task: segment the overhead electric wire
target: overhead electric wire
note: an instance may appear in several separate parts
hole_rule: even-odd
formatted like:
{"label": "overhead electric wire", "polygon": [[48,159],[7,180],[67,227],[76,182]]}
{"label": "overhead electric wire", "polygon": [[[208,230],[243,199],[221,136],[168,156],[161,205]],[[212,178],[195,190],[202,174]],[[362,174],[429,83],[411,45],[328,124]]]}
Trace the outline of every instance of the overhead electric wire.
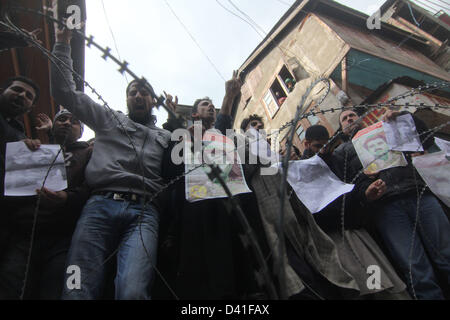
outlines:
{"label": "overhead electric wire", "polygon": [[[436,14],[436,8],[434,8],[429,5],[427,5],[427,4],[417,0],[414,0],[414,2],[412,2],[426,10],[427,11],[431,14]],[[429,8],[429,9],[425,9],[425,7]],[[429,10],[430,8],[432,10]]]}
{"label": "overhead electric wire", "polygon": [[438,9],[447,10],[447,11],[450,10],[448,7],[445,7],[432,1],[428,0],[422,0],[425,1],[430,4],[436,6]]}
{"label": "overhead electric wire", "polygon": [[235,13],[226,7],[218,0],[215,1],[220,5],[220,6],[231,14],[243,21],[252,27],[259,36],[263,39],[264,39],[264,36],[260,34],[260,33],[256,28],[255,26],[245,19]]}
{"label": "overhead electric wire", "polygon": [[[227,8],[217,0],[216,1],[217,3],[228,12],[242,20],[251,26],[259,36],[261,36],[264,41],[264,37],[262,37],[260,33],[257,29],[258,29],[266,36],[269,34],[251,18],[251,17],[238,7],[230,0],[228,0],[232,6],[242,14],[245,18],[243,18]],[[277,43],[274,38],[268,38],[269,43],[273,43],[277,49],[278,48],[281,52],[283,57],[283,61],[286,56],[289,56],[285,53],[288,52],[293,56],[300,60],[300,58],[293,52],[290,49],[283,47]],[[286,61],[285,62],[287,65]]]}
{"label": "overhead electric wire", "polygon": [[[109,20],[104,3],[104,0],[101,0],[102,5],[104,14],[111,36],[113,40],[116,51],[119,59],[122,60],[117,44],[117,42],[114,33],[110,24]],[[127,83],[128,83],[128,79],[126,73],[123,73],[124,76]]]}
{"label": "overhead electric wire", "polygon": [[230,0],[227,1],[239,12],[245,17],[263,33],[266,35],[267,35],[267,32],[261,27],[248,15],[238,7]]}
{"label": "overhead electric wire", "polygon": [[[420,88],[419,86],[419,90],[420,92]],[[414,93],[417,94],[419,92]],[[391,98],[391,100],[392,100],[392,99]],[[333,110],[333,112],[334,112],[334,111]],[[145,188],[145,187],[144,186],[144,188]],[[155,266],[155,268],[156,268],[156,267]]]}
{"label": "overhead electric wire", "polygon": [[186,26],[182,21],[168,2],[167,0],[163,0],[168,7],[172,13],[190,37],[197,46],[199,49],[209,62],[216,72],[222,79],[224,81],[226,81],[225,77],[223,76],[222,75],[214,63],[208,55],[203,49],[195,38]]}
{"label": "overhead electric wire", "polygon": [[436,0],[443,3],[449,6],[450,6],[450,3],[448,3],[442,0]]}
{"label": "overhead electric wire", "polygon": [[281,0],[277,0],[277,1],[290,7],[291,5],[292,7],[292,5],[286,2]]}

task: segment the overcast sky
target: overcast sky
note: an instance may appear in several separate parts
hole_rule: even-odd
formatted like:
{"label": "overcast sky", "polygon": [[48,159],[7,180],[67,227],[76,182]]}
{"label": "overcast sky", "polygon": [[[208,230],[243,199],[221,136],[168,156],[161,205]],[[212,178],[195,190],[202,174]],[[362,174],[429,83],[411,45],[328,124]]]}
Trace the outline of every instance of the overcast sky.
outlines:
{"label": "overcast sky", "polygon": [[[294,2],[293,0],[171,0],[103,0],[105,11],[101,0],[87,0],[87,34],[92,35],[99,44],[112,48],[112,52],[118,56],[109,26],[113,31],[120,57],[130,63],[129,68],[139,76],[144,76],[153,86],[158,95],[164,91],[178,95],[180,104],[193,104],[195,99],[207,96],[211,97],[216,107],[220,108],[224,93],[224,79],[230,79],[233,69],[238,69],[262,39],[249,25],[220,6],[219,3],[237,15],[243,16],[233,5],[237,7],[259,25],[265,32],[269,31]],[[98,49],[86,48],[86,80],[98,90],[113,109],[126,112],[126,103],[125,90],[128,81],[118,72],[115,64],[110,61],[104,62]],[[383,4],[384,0],[343,0],[338,2],[367,14],[372,14]],[[167,115],[163,109],[155,112],[158,118],[158,126],[165,122]],[[188,30],[200,47],[200,49],[171,11],[169,5]],[[95,135],[87,129],[82,139],[87,140]],[[213,67],[208,58],[213,62]]]}

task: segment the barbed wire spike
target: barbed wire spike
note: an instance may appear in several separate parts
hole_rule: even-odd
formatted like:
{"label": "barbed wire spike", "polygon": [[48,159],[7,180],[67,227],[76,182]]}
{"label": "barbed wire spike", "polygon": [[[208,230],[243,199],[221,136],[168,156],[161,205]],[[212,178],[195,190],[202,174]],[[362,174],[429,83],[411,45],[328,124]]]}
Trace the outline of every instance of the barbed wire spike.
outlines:
{"label": "barbed wire spike", "polygon": [[124,60],[122,64],[121,64],[119,69],[118,71],[122,74],[124,74],[125,71],[129,69],[128,68],[129,63]]}
{"label": "barbed wire spike", "polygon": [[90,48],[92,44],[94,44],[93,38],[94,39],[93,35],[90,35],[89,37],[85,39],[87,43],[86,42],[86,46]]}
{"label": "barbed wire spike", "polygon": [[102,50],[104,54],[102,56],[103,59],[106,60],[107,60],[108,57],[111,57],[111,53],[110,55],[111,49],[108,47],[107,47]]}

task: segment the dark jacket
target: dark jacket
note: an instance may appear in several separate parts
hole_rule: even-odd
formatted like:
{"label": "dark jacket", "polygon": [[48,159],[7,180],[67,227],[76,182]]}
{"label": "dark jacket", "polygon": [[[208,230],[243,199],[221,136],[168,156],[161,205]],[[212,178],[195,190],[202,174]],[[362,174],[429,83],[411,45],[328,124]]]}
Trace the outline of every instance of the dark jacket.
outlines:
{"label": "dark jacket", "polygon": [[24,133],[24,129],[22,123],[14,119],[5,119],[0,113],[0,175],[1,173],[0,191],[1,193],[0,198],[3,197],[4,191],[4,176],[5,162],[6,144],[10,142],[16,142],[27,138]]}
{"label": "dark jacket", "polygon": [[0,113],[0,206],[1,210],[0,219],[0,254],[7,243],[9,237],[10,231],[9,225],[10,224],[8,212],[4,198],[4,187],[5,161],[6,143],[11,142],[16,142],[22,140],[26,138],[24,131],[23,125],[18,121],[14,119],[5,119]]}

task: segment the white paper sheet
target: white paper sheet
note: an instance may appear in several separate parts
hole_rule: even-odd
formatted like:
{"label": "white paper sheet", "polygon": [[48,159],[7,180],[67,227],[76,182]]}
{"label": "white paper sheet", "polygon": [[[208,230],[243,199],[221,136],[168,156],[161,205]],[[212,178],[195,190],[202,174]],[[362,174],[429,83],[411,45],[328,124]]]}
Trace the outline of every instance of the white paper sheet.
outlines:
{"label": "white paper sheet", "polygon": [[442,151],[446,153],[446,155],[450,157],[450,141],[448,141],[435,137],[435,142],[436,144],[441,150]]}
{"label": "white paper sheet", "polygon": [[406,114],[397,117],[395,121],[383,122],[383,126],[389,150],[400,151],[409,151],[413,152],[424,151],[418,135],[415,125],[414,121],[411,114]]}
{"label": "white paper sheet", "polygon": [[307,160],[291,161],[288,170],[288,181],[294,190],[300,200],[309,210],[313,214],[320,211],[340,196],[353,190],[354,186],[353,184],[347,184],[343,182],[332,172],[324,161],[317,155]]}
{"label": "white paper sheet", "polygon": [[378,122],[370,126],[359,131],[352,140],[354,146],[358,156],[365,170],[370,173],[375,173],[382,170],[394,167],[402,166],[406,166],[407,162],[402,152],[389,150],[382,122]]}
{"label": "white paper sheet", "polygon": [[[60,145],[42,145],[38,150],[33,152],[28,149],[24,142],[7,143],[5,161],[5,196],[29,196],[36,195],[36,190],[41,188],[45,177],[50,166],[60,149]],[[45,183],[45,187],[55,191],[60,191],[67,188],[67,178],[63,155],[61,151],[50,172]]]}
{"label": "white paper sheet", "polygon": [[438,152],[416,157],[412,159],[414,165],[420,175],[432,192],[448,206],[450,207],[450,161],[446,159],[446,154],[443,152]]}

